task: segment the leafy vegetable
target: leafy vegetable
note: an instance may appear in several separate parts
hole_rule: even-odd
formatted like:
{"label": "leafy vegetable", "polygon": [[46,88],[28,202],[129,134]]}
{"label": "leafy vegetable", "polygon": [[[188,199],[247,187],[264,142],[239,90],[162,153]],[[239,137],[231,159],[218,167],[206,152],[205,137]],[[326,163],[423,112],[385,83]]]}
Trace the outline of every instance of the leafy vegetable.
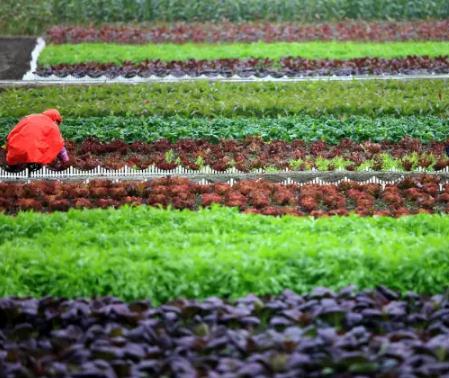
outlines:
{"label": "leafy vegetable", "polygon": [[[341,140],[338,145],[329,145],[321,141],[309,143],[299,140],[288,142],[276,140],[265,142],[259,138],[248,137],[243,140],[222,140],[212,143],[205,140],[183,139],[172,143],[166,140],[159,140],[152,143],[139,142],[128,143],[118,139],[104,144],[97,139],[89,138],[80,143],[65,140],[65,146],[69,153],[70,161],[64,164],[57,160],[50,164],[51,169],[64,170],[70,166],[84,170],[89,170],[99,166],[117,170],[125,166],[143,169],[153,165],[160,169],[172,169],[179,166],[195,171],[207,166],[218,171],[224,171],[231,168],[236,168],[243,172],[250,172],[261,168],[273,172],[287,169],[305,172],[314,168],[323,171],[341,170],[356,171],[367,170],[386,171],[390,170],[411,171],[421,168],[430,171],[441,171],[449,168],[449,161],[446,151],[447,143],[432,142],[424,145],[417,139],[405,138],[395,144],[386,142],[376,143],[369,141],[359,144],[347,139]],[[0,150],[0,167],[7,167],[6,150]]]}
{"label": "leafy vegetable", "polygon": [[402,58],[387,59],[367,57],[344,60],[336,59],[321,59],[315,60],[291,57],[274,60],[265,58],[235,59],[197,60],[193,59],[182,61],[172,61],[148,60],[137,63],[127,62],[122,64],[106,63],[97,63],[59,64],[47,66],[39,66],[34,73],[45,77],[53,75],[60,77],[71,75],[75,77],[97,77],[104,75],[109,78],[121,76],[129,78],[137,76],[148,77],[153,75],[161,77],[171,75],[180,77],[185,75],[194,76],[204,75],[209,77],[219,75],[230,77],[237,75],[243,77],[265,77],[269,75],[276,77],[286,76],[290,77],[305,76],[329,76],[333,75],[344,76],[352,75],[411,74],[444,74],[449,73],[449,56],[442,56],[431,58],[424,56],[409,56]]}
{"label": "leafy vegetable", "polygon": [[48,45],[41,54],[38,61],[43,67],[62,63],[73,64],[91,62],[120,64],[124,62],[142,62],[146,60],[179,61],[192,59],[201,60],[207,60],[237,58],[268,58],[276,60],[286,57],[299,57],[311,59],[346,59],[368,57],[393,58],[413,55],[436,56],[449,55],[449,42],[426,41],[369,43],[352,42],[321,41],[317,42],[281,42],[267,43],[263,42],[222,44],[206,44],[186,43],[181,45],[177,44],[163,44],[129,45],[106,43],[91,43]]}
{"label": "leafy vegetable", "polygon": [[57,107],[65,117],[82,117],[116,115],[125,116],[169,116],[178,115],[188,117],[202,116],[212,118],[219,116],[232,117],[246,116],[253,117],[273,117],[303,114],[316,116],[325,115],[346,116],[361,115],[373,117],[389,115],[431,115],[443,117],[449,116],[449,86],[447,80],[373,81],[364,82],[244,83],[212,83],[208,82],[151,84],[152,85],[105,85],[26,88],[14,88],[0,90],[0,117],[12,116],[17,117],[24,116],[32,112],[41,112],[48,107]]}
{"label": "leafy vegetable", "polygon": [[[60,129],[65,138],[77,142],[81,142],[88,138],[95,138],[103,142],[122,140],[129,143],[136,142],[150,142],[166,139],[173,142],[183,139],[207,140],[213,142],[217,142],[222,139],[244,139],[255,135],[266,141],[274,140],[314,142],[320,140],[330,144],[338,144],[341,140],[346,138],[358,143],[367,141],[380,142],[398,142],[405,137],[414,138],[425,143],[445,141],[449,138],[449,119],[432,116],[385,116],[373,117],[352,115],[341,117],[332,115],[318,116],[300,115],[302,116],[282,116],[275,118],[257,118],[239,117],[227,118],[219,116],[211,119],[199,117],[123,116],[88,117],[65,117]],[[9,132],[19,119],[15,117],[2,117],[0,121],[0,140],[4,141]]]}
{"label": "leafy vegetable", "polygon": [[444,40],[448,39],[449,20],[424,20],[404,22],[387,21],[379,22],[369,22],[356,20],[336,23],[313,23],[304,25],[298,23],[242,22],[234,23],[226,22],[204,23],[174,23],[166,25],[121,25],[107,24],[99,26],[84,26],[62,25],[55,26],[46,31],[46,39],[51,43],[59,44],[64,43],[99,42],[136,43],[166,43],[205,42],[209,43],[226,42],[250,42],[263,41],[267,42],[282,41],[290,42],[297,41],[336,40],[343,41],[363,41]]}
{"label": "leafy vegetable", "polygon": [[435,0],[431,1],[413,0],[402,1],[368,0],[359,1],[347,0],[320,0],[250,0],[148,0],[144,1],[134,0],[102,0],[101,5],[90,0],[35,0],[31,3],[27,0],[3,0],[0,4],[0,29],[3,34],[17,34],[30,33],[35,35],[43,31],[53,23],[75,23],[79,24],[113,22],[134,22],[151,21],[151,23],[165,21],[220,21],[224,19],[239,22],[246,20],[263,20],[308,22],[340,20],[345,22],[349,19],[361,20],[448,19],[449,13],[446,0]]}
{"label": "leafy vegetable", "polygon": [[[180,299],[156,308],[147,301],[124,303],[111,297],[89,300],[69,300],[58,298],[28,299],[6,298],[0,300],[2,343],[0,347],[0,365],[5,376],[17,376],[17,371],[28,376],[86,376],[127,378],[133,375],[167,377],[172,376],[273,377],[308,377],[332,375],[337,378],[360,376],[422,376],[423,370],[429,378],[443,376],[448,370],[448,344],[445,329],[448,301],[446,295],[440,294],[430,298],[411,293],[401,294],[385,287],[362,292],[349,287],[335,293],[327,288],[317,288],[303,297],[287,290],[280,296],[263,298],[251,295],[232,302],[213,297],[202,302]],[[36,364],[30,355],[40,355],[40,362]]]}
{"label": "leafy vegetable", "polygon": [[195,212],[157,209],[149,207],[126,207],[118,210],[74,210],[50,214],[22,213],[15,217],[0,215],[0,295],[81,297],[114,295],[127,300],[145,298],[158,302],[181,297],[202,298],[209,296],[236,297],[248,294],[276,294],[287,288],[303,293],[321,285],[339,289],[352,283],[361,288],[369,288],[381,284],[403,291],[412,290],[422,293],[442,293],[449,283],[449,267],[448,248],[449,216],[422,215],[397,219],[381,217],[376,218],[340,217],[318,219],[285,217],[279,218],[240,214],[234,209],[216,208]]}

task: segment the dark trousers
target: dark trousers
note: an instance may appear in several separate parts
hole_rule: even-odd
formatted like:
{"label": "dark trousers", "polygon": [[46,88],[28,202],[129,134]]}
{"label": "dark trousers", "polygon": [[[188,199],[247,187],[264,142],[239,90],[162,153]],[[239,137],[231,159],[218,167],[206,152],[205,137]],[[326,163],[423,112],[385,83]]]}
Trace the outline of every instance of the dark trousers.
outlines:
{"label": "dark trousers", "polygon": [[32,172],[35,171],[36,171],[42,168],[42,164],[33,163],[29,163],[27,164],[20,164],[9,166],[8,164],[5,168],[6,171],[11,173],[15,173],[23,171],[28,168],[28,170]]}

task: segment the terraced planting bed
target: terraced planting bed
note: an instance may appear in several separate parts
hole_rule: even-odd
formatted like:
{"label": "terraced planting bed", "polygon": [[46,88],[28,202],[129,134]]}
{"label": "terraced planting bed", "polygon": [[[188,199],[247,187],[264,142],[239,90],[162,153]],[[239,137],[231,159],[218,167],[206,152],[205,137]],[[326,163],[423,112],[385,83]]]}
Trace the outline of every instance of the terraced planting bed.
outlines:
{"label": "terraced planting bed", "polygon": [[[0,148],[0,378],[129,378],[160,377],[201,378],[293,377],[380,378],[449,377],[448,310],[449,246],[449,78],[411,79],[406,75],[449,75],[449,23],[444,1],[398,3],[367,0],[360,7],[354,2],[293,0],[289,2],[227,0],[204,3],[187,0],[184,13],[179,13],[177,2],[105,0],[101,9],[84,0],[42,1],[22,7],[26,21],[5,26],[5,17],[16,20],[16,3],[8,0],[8,8],[0,3],[0,29],[19,34],[35,30],[42,34],[48,43],[38,59],[35,79],[105,77],[106,84],[51,85],[24,81],[20,86],[0,85],[0,146],[22,116],[57,107],[64,118],[60,127],[71,161],[55,161],[37,171],[26,165],[7,167],[5,150]],[[110,78],[173,77],[174,83],[110,84]],[[295,77],[366,75],[363,80],[293,82]],[[200,80],[202,76],[255,77],[259,83],[237,83]],[[58,14],[59,25],[48,25],[48,12]],[[269,77],[286,77],[291,82],[262,82]],[[386,80],[366,80],[372,74],[384,76]],[[183,74],[197,80],[176,82]],[[398,75],[406,80],[388,80],[389,75]]]}

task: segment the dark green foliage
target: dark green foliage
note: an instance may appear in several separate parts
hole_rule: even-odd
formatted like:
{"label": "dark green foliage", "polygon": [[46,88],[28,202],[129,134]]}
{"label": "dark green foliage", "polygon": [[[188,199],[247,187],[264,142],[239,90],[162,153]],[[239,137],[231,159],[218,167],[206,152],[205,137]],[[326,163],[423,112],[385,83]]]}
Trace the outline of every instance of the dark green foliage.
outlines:
{"label": "dark green foliage", "polygon": [[0,4],[0,30],[4,33],[38,33],[52,24],[63,23],[169,21],[215,21],[226,19],[233,21],[256,20],[292,21],[309,22],[352,19],[379,20],[399,20],[436,18],[441,19],[449,17],[449,5],[447,0],[303,0],[138,0],[20,0],[3,0]]}
{"label": "dark green foliage", "polygon": [[[449,120],[431,116],[415,116],[401,117],[385,116],[374,118],[363,116],[336,117],[332,116],[311,117],[306,115],[275,118],[229,118],[219,117],[211,119],[206,118],[168,117],[135,117],[111,116],[101,117],[65,118],[60,130],[66,139],[80,142],[91,136],[105,142],[119,139],[127,142],[144,141],[150,142],[162,139],[167,139],[173,142],[182,139],[205,139],[211,141],[217,141],[221,139],[243,139],[249,136],[258,136],[266,140],[284,140],[288,141],[299,139],[310,142],[321,140],[334,144],[345,138],[349,138],[357,142],[362,142],[367,140],[376,141],[388,141],[397,142],[408,136],[425,142],[449,140]],[[0,118],[0,141],[4,141],[8,133],[19,119],[14,117]]]}

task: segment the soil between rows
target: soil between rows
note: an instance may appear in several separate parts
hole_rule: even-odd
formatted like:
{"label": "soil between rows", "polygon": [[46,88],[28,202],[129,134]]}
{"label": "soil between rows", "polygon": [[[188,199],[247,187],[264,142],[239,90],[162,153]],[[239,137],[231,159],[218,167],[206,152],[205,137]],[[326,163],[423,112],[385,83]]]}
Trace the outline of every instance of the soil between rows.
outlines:
{"label": "soil between rows", "polygon": [[30,68],[31,53],[36,43],[36,38],[16,38],[0,37],[0,80],[20,80]]}

